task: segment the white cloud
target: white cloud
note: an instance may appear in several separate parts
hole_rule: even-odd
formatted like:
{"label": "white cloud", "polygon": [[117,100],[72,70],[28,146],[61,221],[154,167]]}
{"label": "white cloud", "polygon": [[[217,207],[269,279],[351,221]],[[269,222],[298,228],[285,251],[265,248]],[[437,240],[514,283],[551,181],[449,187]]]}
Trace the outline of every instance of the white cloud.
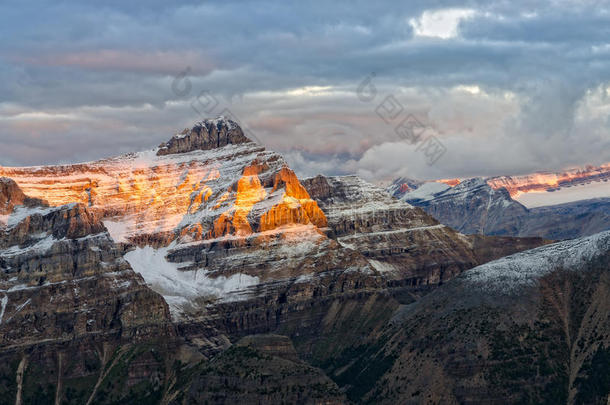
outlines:
{"label": "white cloud", "polygon": [[459,85],[454,88],[458,91],[462,91],[475,95],[481,93],[481,88],[477,85]]}
{"label": "white cloud", "polygon": [[475,15],[476,11],[472,9],[463,9],[451,8],[432,11],[424,11],[420,17],[416,19],[410,19],[409,23],[413,28],[416,36],[427,37],[434,37],[444,39],[450,39],[458,36],[458,27],[460,22]]}

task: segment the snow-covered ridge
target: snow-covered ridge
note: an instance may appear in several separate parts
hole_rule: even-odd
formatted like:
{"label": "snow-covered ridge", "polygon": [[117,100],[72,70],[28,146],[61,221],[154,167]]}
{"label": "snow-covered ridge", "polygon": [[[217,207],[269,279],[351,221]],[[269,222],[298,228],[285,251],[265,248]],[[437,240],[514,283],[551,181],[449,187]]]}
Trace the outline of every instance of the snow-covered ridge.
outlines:
{"label": "snow-covered ridge", "polygon": [[570,240],[548,245],[512,255],[474,268],[464,273],[462,279],[475,286],[485,290],[506,293],[517,293],[521,288],[537,285],[539,279],[555,270],[561,269],[573,271],[578,271],[589,261],[609,251],[610,247],[610,231],[606,231],[588,237]]}

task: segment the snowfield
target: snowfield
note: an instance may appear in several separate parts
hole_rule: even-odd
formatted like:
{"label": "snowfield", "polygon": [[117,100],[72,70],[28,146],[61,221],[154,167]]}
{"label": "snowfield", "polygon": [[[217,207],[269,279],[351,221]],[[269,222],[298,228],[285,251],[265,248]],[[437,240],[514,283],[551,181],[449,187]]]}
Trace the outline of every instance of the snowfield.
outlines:
{"label": "snowfield", "polygon": [[259,284],[259,278],[239,273],[230,276],[208,277],[204,269],[187,271],[179,269],[186,265],[169,262],[166,257],[170,247],[158,249],[147,246],[142,248],[139,247],[125,254],[124,258],[128,261],[134,271],[142,275],[147,284],[155,291],[161,294],[167,300],[173,318],[180,318],[184,308],[190,306],[193,301],[198,298],[209,299],[219,299],[224,302],[240,300],[243,296],[234,293]]}

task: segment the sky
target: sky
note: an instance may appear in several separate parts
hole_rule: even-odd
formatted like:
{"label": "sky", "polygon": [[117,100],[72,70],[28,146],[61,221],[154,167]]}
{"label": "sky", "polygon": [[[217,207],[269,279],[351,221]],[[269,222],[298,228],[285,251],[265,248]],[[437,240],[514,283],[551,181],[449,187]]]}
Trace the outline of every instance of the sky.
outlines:
{"label": "sky", "polygon": [[3,0],[0,4],[0,154],[0,165],[9,166],[81,162],[154,147],[197,121],[222,114],[235,118],[252,138],[283,155],[300,176],[356,174],[375,182],[403,176],[421,179],[519,174],[610,162],[610,1],[601,1],[356,1],[122,1]]}

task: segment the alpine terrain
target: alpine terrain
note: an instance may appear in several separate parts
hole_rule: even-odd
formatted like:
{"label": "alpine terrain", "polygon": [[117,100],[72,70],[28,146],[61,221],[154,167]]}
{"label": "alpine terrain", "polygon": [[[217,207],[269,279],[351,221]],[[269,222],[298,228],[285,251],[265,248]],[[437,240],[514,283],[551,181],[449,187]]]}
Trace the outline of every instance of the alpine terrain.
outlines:
{"label": "alpine terrain", "polygon": [[[607,404],[610,387],[610,233],[600,232],[608,212],[602,200],[595,214],[590,207],[570,206],[566,213],[538,213],[511,199],[511,190],[476,179],[454,185],[428,182],[397,198],[355,176],[299,179],[281,156],[249,140],[235,121],[222,117],[197,122],[154,149],[86,163],[29,167],[0,167],[0,404],[174,404],[293,403],[316,404],[381,403],[493,404],[520,403]],[[577,224],[555,227],[543,217],[579,218]],[[552,243],[582,234],[592,236]]]}

